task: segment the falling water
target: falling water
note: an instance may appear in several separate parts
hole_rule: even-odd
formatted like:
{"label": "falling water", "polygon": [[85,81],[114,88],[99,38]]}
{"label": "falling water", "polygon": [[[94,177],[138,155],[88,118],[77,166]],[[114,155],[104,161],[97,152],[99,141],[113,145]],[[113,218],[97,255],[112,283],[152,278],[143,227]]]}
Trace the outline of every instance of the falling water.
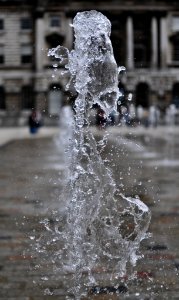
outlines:
{"label": "falling water", "polygon": [[[90,288],[95,289],[99,286],[108,285],[118,287],[121,278],[126,274],[126,264],[131,263],[134,267],[138,257],[137,253],[141,241],[145,238],[150,220],[150,213],[147,206],[137,198],[128,198],[121,194],[117,189],[110,169],[106,166],[99,153],[96,141],[90,130],[88,118],[90,110],[94,104],[98,104],[107,116],[116,109],[120,92],[118,88],[118,74],[124,67],[118,68],[113,55],[113,51],[110,39],[111,27],[110,22],[102,13],[95,11],[78,12],[73,21],[73,25],[75,37],[74,49],[70,52],[62,46],[49,50],[49,55],[55,56],[61,62],[65,62],[65,66],[71,77],[68,87],[73,84],[78,95],[75,101],[75,122],[73,134],[69,134],[73,141],[67,145],[66,155],[71,157],[68,174],[68,181],[63,191],[66,198],[66,207],[61,217],[59,210],[55,232],[56,237],[60,242],[61,249],[57,250],[56,260],[63,276],[67,278],[71,273],[71,281],[67,279],[68,295],[73,294],[75,299],[79,299],[88,292]],[[67,132],[72,129],[66,128]]]}

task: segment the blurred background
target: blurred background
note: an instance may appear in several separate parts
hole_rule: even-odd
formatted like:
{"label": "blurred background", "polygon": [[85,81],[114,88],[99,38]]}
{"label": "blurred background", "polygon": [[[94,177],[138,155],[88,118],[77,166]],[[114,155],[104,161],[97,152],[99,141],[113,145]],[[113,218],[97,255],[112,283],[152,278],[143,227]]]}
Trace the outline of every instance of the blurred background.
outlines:
{"label": "blurred background", "polygon": [[[66,291],[65,283],[61,278],[61,270],[58,266],[59,250],[58,239],[53,240],[54,228],[60,208],[60,201],[64,203],[63,189],[67,181],[65,170],[66,164],[64,149],[71,137],[67,123],[72,120],[71,113],[65,114],[64,106],[72,106],[76,97],[73,87],[68,92],[65,88],[69,78],[64,65],[48,54],[49,49],[61,45],[71,50],[74,42],[73,28],[70,26],[77,12],[94,9],[101,12],[108,17],[112,25],[111,39],[117,64],[127,68],[119,73],[119,87],[121,94],[118,100],[118,115],[112,113],[108,119],[96,105],[91,111],[91,125],[97,125],[91,127],[106,165],[111,169],[117,186],[126,196],[139,197],[152,211],[152,219],[149,230],[154,235],[142,243],[141,247],[144,258],[137,263],[136,272],[129,286],[129,292],[126,296],[120,295],[120,299],[136,300],[179,299],[179,238],[179,133],[178,129],[179,121],[179,1],[168,0],[70,0],[0,0],[0,164],[0,300],[41,300],[45,299],[64,300]],[[36,241],[37,256],[32,257],[31,244]],[[103,268],[95,270],[103,279]],[[100,130],[107,125],[108,135],[104,136],[105,130]],[[87,299],[108,299],[99,297]]]}
{"label": "blurred background", "polygon": [[39,0],[0,0],[0,122],[0,126],[22,126],[27,124],[27,117],[33,107],[42,113],[46,125],[57,125],[61,107],[69,101],[70,95],[65,90],[65,86],[68,81],[68,74],[64,75],[64,65],[47,55],[49,49],[60,44],[69,49],[73,49],[73,30],[70,25],[75,14],[79,11],[94,9],[99,10],[107,16],[112,24],[112,32],[111,36],[115,57],[118,65],[126,67],[127,72],[121,72],[119,80],[119,87],[122,94],[119,100],[119,112],[123,103],[125,112],[127,108],[132,119],[140,119],[156,115],[158,123],[165,124],[171,117],[173,122],[179,124],[179,5],[178,1],[168,0],[155,0],[142,1],[138,0],[92,1],[77,0],[79,1]]}

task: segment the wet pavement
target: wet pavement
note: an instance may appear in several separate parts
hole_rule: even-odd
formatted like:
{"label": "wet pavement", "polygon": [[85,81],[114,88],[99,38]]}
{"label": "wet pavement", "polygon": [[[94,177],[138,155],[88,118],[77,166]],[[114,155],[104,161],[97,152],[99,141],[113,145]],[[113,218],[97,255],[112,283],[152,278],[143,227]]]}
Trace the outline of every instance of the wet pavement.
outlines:
{"label": "wet pavement", "polygon": [[[141,243],[141,252],[145,256],[138,261],[135,271],[135,278],[128,281],[127,276],[125,280],[128,288],[128,293],[111,296],[102,293],[98,296],[89,295],[89,299],[179,299],[179,188],[179,130],[170,128],[146,129],[132,129],[128,128],[124,130],[115,127],[109,128],[106,148],[102,155],[109,160],[108,165],[112,170],[118,187],[126,196],[133,196],[138,195],[150,208],[152,212],[152,218],[149,231],[153,236]],[[53,222],[52,214],[59,209],[59,196],[62,192],[61,178],[65,177],[62,151],[57,145],[57,138],[45,138],[23,139],[10,142],[0,148],[1,165],[0,174],[0,300],[20,300],[65,299],[65,284],[56,274],[50,260],[50,255],[42,262],[39,257],[32,257],[33,250],[30,245],[33,244],[34,232],[38,232],[40,237],[46,231],[40,220],[47,218]],[[103,137],[105,131],[93,129],[98,141]]]}

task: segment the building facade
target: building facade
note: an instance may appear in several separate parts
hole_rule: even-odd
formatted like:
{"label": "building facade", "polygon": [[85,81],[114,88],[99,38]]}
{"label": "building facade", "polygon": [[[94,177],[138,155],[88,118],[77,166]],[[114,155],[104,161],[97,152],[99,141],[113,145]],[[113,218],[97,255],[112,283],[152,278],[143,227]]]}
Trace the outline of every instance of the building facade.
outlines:
{"label": "building facade", "polygon": [[43,114],[47,125],[58,123],[60,108],[69,100],[65,88],[69,76],[64,74],[64,66],[48,55],[48,50],[60,44],[69,49],[73,49],[73,30],[70,25],[75,15],[78,11],[95,9],[100,11],[108,17],[112,24],[112,31],[111,38],[117,63],[126,67],[126,72],[121,75],[119,86],[127,99],[128,95],[133,95],[132,101],[137,106],[141,106],[147,110],[152,104],[156,106],[163,112],[172,103],[179,109],[179,2],[171,0],[166,1],[154,0],[143,1],[137,0],[86,1],[82,0],[72,1],[68,0],[64,3],[58,0],[33,0],[29,1],[25,0],[0,0],[0,126],[23,125],[27,123],[27,116],[32,108],[40,110]]}

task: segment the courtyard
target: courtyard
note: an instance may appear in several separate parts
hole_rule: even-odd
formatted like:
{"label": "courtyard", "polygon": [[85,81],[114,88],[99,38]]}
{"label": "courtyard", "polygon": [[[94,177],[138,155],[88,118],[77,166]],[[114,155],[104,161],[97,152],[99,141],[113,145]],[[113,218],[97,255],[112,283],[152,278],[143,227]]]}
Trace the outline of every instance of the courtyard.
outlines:
{"label": "courtyard", "polygon": [[[54,265],[49,249],[49,255],[45,255],[45,262],[43,255],[34,256],[33,241],[37,232],[40,237],[45,235],[47,244],[51,231],[44,224],[44,220],[48,220],[46,225],[53,223],[53,215],[58,213],[61,203],[60,197],[63,188],[64,164],[62,152],[59,142],[60,128],[48,129],[43,128],[40,134],[34,137],[29,135],[27,128],[20,129],[22,134],[10,135],[10,128],[8,133],[0,133],[1,138],[0,201],[0,300],[24,300],[65,299],[66,287],[61,275],[61,270],[55,271]],[[179,265],[179,201],[178,179],[179,171],[179,135],[177,127],[144,128],[111,127],[107,128],[106,147],[102,153],[103,159],[108,159],[108,165],[111,169],[115,180],[118,187],[124,195],[133,197],[137,195],[151,209],[152,217],[149,229],[150,237],[141,242],[140,252],[143,256],[138,262],[133,271],[135,275],[133,278],[123,278],[123,282],[128,290],[115,296],[107,296],[102,293],[98,295],[90,295],[88,299],[178,299],[179,285],[178,277]],[[103,139],[105,132],[94,127],[92,130],[97,140]],[[95,271],[104,276],[103,269]]]}

